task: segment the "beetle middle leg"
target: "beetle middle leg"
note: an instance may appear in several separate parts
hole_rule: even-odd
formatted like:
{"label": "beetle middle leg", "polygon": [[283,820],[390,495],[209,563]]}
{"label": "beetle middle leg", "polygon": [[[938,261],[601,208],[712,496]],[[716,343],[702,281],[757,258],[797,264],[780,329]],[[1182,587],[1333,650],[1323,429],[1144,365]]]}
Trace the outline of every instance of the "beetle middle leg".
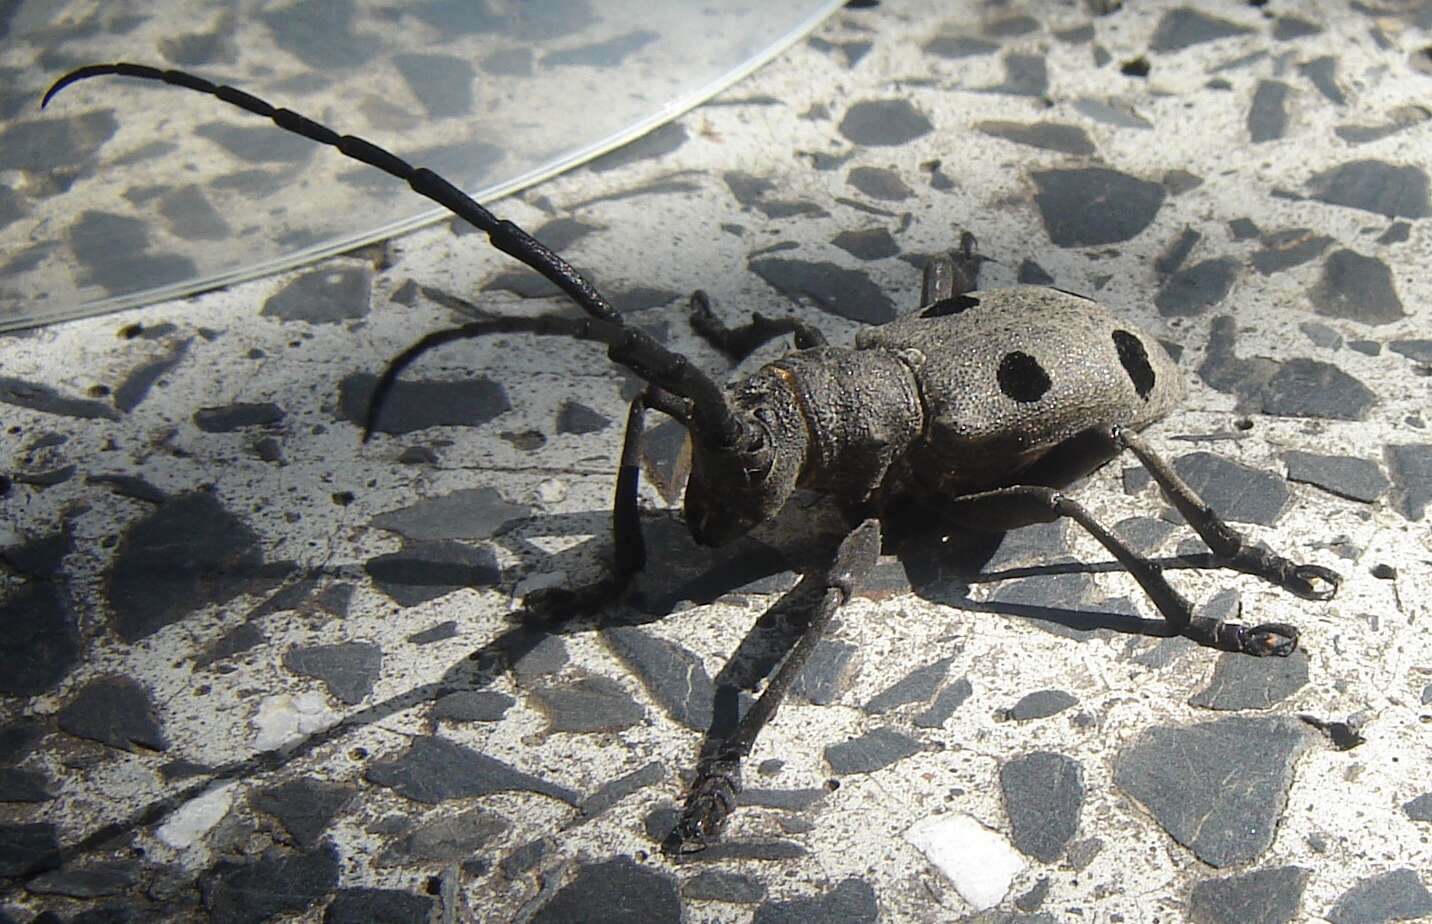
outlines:
{"label": "beetle middle leg", "polygon": [[751,321],[742,327],[731,328],[714,313],[708,294],[698,289],[690,298],[690,323],[693,330],[709,343],[734,361],[739,362],[763,345],[786,334],[793,334],[797,348],[802,349],[826,345],[827,340],[819,329],[794,316],[772,318],[760,313],[753,313]]}
{"label": "beetle middle leg", "polygon": [[985,530],[1007,528],[1066,517],[1073,520],[1099,541],[1134,577],[1166,621],[1170,635],[1181,635],[1208,647],[1258,656],[1287,656],[1295,650],[1299,633],[1296,627],[1282,623],[1269,623],[1251,627],[1194,615],[1193,605],[1169,584],[1158,564],[1140,555],[1097,521],[1083,506],[1057,489],[1035,485],[1017,485],[948,499],[947,513],[954,522]]}
{"label": "beetle middle leg", "polygon": [[663,847],[669,852],[686,853],[700,851],[717,839],[734,808],[741,788],[741,763],[751,750],[757,736],[774,715],[835,614],[877,562],[881,547],[880,521],[869,518],[843,539],[826,569],[816,574],[808,574],[805,579],[817,582],[820,593],[800,637],[761,694],[728,735],[705,746],[679,822]]}

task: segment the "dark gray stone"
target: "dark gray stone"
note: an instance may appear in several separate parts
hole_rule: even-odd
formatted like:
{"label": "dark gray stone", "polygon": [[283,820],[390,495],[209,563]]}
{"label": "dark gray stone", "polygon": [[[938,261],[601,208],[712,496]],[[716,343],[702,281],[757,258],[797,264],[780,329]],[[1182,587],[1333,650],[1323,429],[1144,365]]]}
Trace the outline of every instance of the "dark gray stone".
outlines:
{"label": "dark gray stone", "polygon": [[1081,114],[1093,120],[1124,129],[1152,130],[1153,124],[1126,106],[1117,105],[1101,99],[1081,98],[1074,101],[1074,108]]}
{"label": "dark gray stone", "polygon": [[862,147],[899,146],[924,136],[934,129],[929,120],[904,98],[859,101],[850,106],[838,127],[840,133],[849,143]]}
{"label": "dark gray stone", "polygon": [[942,689],[929,709],[916,715],[913,720],[915,726],[923,728],[941,728],[954,712],[972,693],[972,685],[967,677],[963,677]]}
{"label": "dark gray stone", "polygon": [[1225,653],[1219,657],[1213,676],[1208,685],[1189,699],[1190,705],[1216,710],[1266,709],[1295,693],[1308,683],[1308,658],[1305,651],[1297,650],[1287,658],[1254,658],[1239,654]]}
{"label": "dark gray stone", "polygon": [[794,301],[809,299],[822,310],[840,317],[867,324],[882,324],[895,319],[897,313],[893,303],[880,286],[876,285],[864,272],[845,268],[832,263],[768,257],[750,261],[749,268],[769,285]]}
{"label": "dark gray stone", "polygon": [[751,924],[874,924],[879,918],[879,908],[873,887],[861,878],[847,878],[832,890],[823,894],[780,901],[768,901],[757,909]]}
{"label": "dark gray stone", "polygon": [[1011,568],[1042,563],[1068,554],[1068,530],[1067,521],[1060,520],[1052,523],[1039,523],[1011,530],[1004,534],[995,553],[985,564],[983,570],[987,575]]}
{"label": "dark gray stone", "polygon": [[176,343],[166,355],[145,362],[134,368],[114,390],[113,398],[115,406],[124,413],[128,413],[138,406],[147,396],[153,385],[182,361],[187,354],[192,337]]}
{"label": "dark gray stone", "polygon": [[369,559],[363,567],[379,589],[401,606],[410,607],[466,588],[495,586],[501,579],[494,551],[488,548],[476,548],[460,542],[443,540],[405,543],[403,550]]}
{"label": "dark gray stone", "polygon": [[938,57],[953,60],[990,54],[1001,48],[998,43],[961,34],[941,34],[924,45],[923,50]]}
{"label": "dark gray stone", "polygon": [[1112,531],[1133,549],[1143,554],[1150,554],[1159,549],[1167,538],[1175,529],[1174,525],[1162,519],[1144,516],[1133,516],[1120,521],[1113,526]]}
{"label": "dark gray stone", "polygon": [[1054,277],[1033,260],[1025,259],[1021,263],[1018,269],[1017,279],[1020,284],[1029,285],[1041,285],[1045,286],[1052,285],[1055,281]]}
{"label": "dark gray stone", "polygon": [[1406,316],[1394,286],[1391,270],[1381,259],[1362,255],[1346,248],[1333,253],[1325,260],[1320,281],[1309,291],[1309,298],[1319,315],[1352,320],[1371,325],[1392,323]]}
{"label": "dark gray stone", "polygon": [[1234,717],[1193,726],[1152,728],[1119,752],[1115,762],[1115,781],[1121,790],[1144,805],[1157,822],[1177,841],[1192,850],[1204,863],[1217,867],[1249,863],[1261,856],[1271,843],[1277,823],[1284,810],[1294,762],[1308,741],[1295,722],[1284,717]]}
{"label": "dark gray stone", "polygon": [[740,873],[717,870],[705,870],[683,883],[681,890],[683,898],[689,901],[719,901],[737,904],[750,904],[762,901],[768,892],[766,886],[757,879]]}
{"label": "dark gray stone", "polygon": [[601,814],[631,794],[644,788],[664,782],[666,775],[666,769],[660,761],[651,761],[639,768],[617,779],[604,784],[595,792],[581,803],[578,808],[581,819],[588,820]]}
{"label": "dark gray stone", "polygon": [[1380,123],[1370,124],[1347,124],[1335,126],[1334,131],[1338,138],[1352,145],[1364,144],[1374,142],[1423,123],[1432,117],[1432,112],[1420,105],[1408,105],[1394,108],[1387,115],[1387,120]]}
{"label": "dark gray stone", "polygon": [[1167,280],[1155,298],[1155,304],[1164,316],[1191,316],[1200,314],[1221,302],[1227,295],[1237,274],[1238,262],[1230,258],[1215,258],[1195,264],[1176,273]]}
{"label": "dark gray stone", "polygon": [[454,863],[467,859],[509,828],[508,822],[496,814],[481,808],[472,808],[457,814],[439,813],[421,822],[418,828],[408,833],[400,840],[382,851],[376,861],[376,866],[383,867]]}
{"label": "dark gray stone", "polygon": [[1324,31],[1322,26],[1296,17],[1288,16],[1279,16],[1274,22],[1273,37],[1280,41],[1288,41],[1320,34]]}
{"label": "dark gray stone", "polygon": [[58,867],[60,863],[58,834],[55,824],[45,822],[24,824],[0,824],[0,877],[16,877]]}
{"label": "dark gray stone", "polygon": [[431,896],[415,894],[400,890],[363,887],[340,889],[324,912],[323,924],[410,924],[429,920],[435,900]]}
{"label": "dark gray stone", "polygon": [[904,182],[896,171],[884,168],[864,166],[853,168],[848,175],[847,182],[858,191],[871,198],[883,201],[897,202],[911,198],[915,193]]}
{"label": "dark gray stone", "polygon": [[549,52],[543,55],[541,65],[548,67],[566,66],[608,68],[617,67],[629,56],[659,38],[656,33],[646,30],[634,30],[611,38],[581,46]]}
{"label": "dark gray stone", "polygon": [[828,795],[828,790],[820,788],[806,788],[808,789],[790,790],[749,789],[742,791],[738,797],[738,804],[781,809],[789,811],[804,811]]}
{"label": "dark gray stone", "polygon": [[510,880],[515,880],[524,873],[535,868],[540,862],[542,858],[550,853],[555,844],[548,838],[537,838],[519,846],[507,854],[498,865],[504,876]]}
{"label": "dark gray stone", "polygon": [[199,409],[193,416],[194,423],[202,430],[211,433],[233,432],[244,428],[273,426],[281,422],[285,416],[284,411],[273,403],[236,403],[220,407],[208,407]]}
{"label": "dark gray stone", "polygon": [[470,722],[475,721],[492,722],[499,721],[516,701],[504,693],[494,691],[462,690],[445,695],[435,702],[428,716],[434,721]]}
{"label": "dark gray stone", "polygon": [[611,419],[576,401],[569,400],[564,402],[559,411],[556,423],[557,433],[582,435],[603,430],[611,425]]}
{"label": "dark gray stone", "polygon": [[870,773],[919,752],[922,748],[920,741],[891,728],[876,728],[856,738],[837,744],[826,746],[824,755],[833,772],[841,774]]}
{"label": "dark gray stone", "polygon": [[1198,375],[1211,387],[1222,392],[1235,395],[1241,399],[1239,410],[1261,409],[1260,398],[1263,389],[1280,367],[1278,363],[1262,357],[1244,359],[1237,356],[1235,349],[1237,335],[1236,324],[1231,316],[1221,315],[1213,319],[1203,362],[1197,369]]}
{"label": "dark gray stone", "polygon": [[477,70],[465,59],[443,54],[394,54],[392,61],[413,94],[431,119],[459,117],[471,113],[473,106],[472,84]]}
{"label": "dark gray stone", "polygon": [[1427,174],[1418,167],[1409,165],[1400,166],[1376,160],[1362,160],[1344,164],[1314,176],[1307,182],[1311,197],[1327,203],[1354,208],[1389,217],[1420,218],[1429,216]]}
{"label": "dark gray stone", "polygon": [[415,801],[431,804],[501,791],[528,791],[550,796],[574,806],[579,801],[577,793],[515,769],[504,762],[435,736],[412,736],[407,750],[392,760],[374,760],[365,771],[365,778],[374,784],[390,788]]}
{"label": "dark gray stone", "polygon": [[56,796],[51,792],[49,777],[41,770],[4,767],[0,769],[0,802],[37,803],[52,800]]}
{"label": "dark gray stone", "polygon": [[532,512],[530,506],[510,503],[493,487],[457,489],[444,495],[424,499],[408,506],[378,514],[369,521],[372,526],[396,532],[410,540],[418,541],[452,539],[487,539],[508,523],[526,517]]}
{"label": "dark gray stone", "polygon": [[1065,691],[1053,689],[1034,692],[1023,696],[1008,712],[1008,717],[1015,721],[1025,721],[1046,718],[1077,705],[1077,698]]}
{"label": "dark gray stone", "polygon": [[310,324],[336,324],[340,321],[367,317],[372,300],[372,274],[366,269],[350,266],[337,269],[317,269],[299,276],[263,303],[262,316],[268,318],[277,318],[283,321],[304,321]]}
{"label": "dark gray stone", "polygon": [[829,705],[835,702],[841,693],[849,684],[858,670],[859,660],[857,647],[835,639],[823,638],[818,643],[792,686],[792,694],[800,697],[815,705]]}
{"label": "dark gray stone", "polygon": [[1381,355],[1382,346],[1379,342],[1370,340],[1351,340],[1346,343],[1349,348],[1364,355],[1373,356]]}
{"label": "dark gray stone", "polygon": [[139,477],[117,474],[99,474],[86,476],[87,483],[106,485],[117,495],[156,504],[163,502],[168,496],[165,492]]}
{"label": "dark gray stone", "polygon": [[339,853],[330,842],[314,850],[297,853],[272,852],[257,861],[243,862],[222,859],[198,880],[205,906],[215,924],[257,924],[281,914],[302,912],[337,887],[340,869]]}
{"label": "dark gray stone", "polygon": [[53,690],[68,674],[78,661],[80,652],[76,619],[68,594],[60,584],[43,581],[32,581],[22,585],[7,599],[0,603],[0,693],[19,696],[34,696]]}
{"label": "dark gray stone", "polygon": [[1416,362],[1432,364],[1432,339],[1401,339],[1388,342],[1389,349]]}
{"label": "dark gray stone", "polygon": [[18,378],[0,376],[0,402],[33,411],[81,419],[99,419],[118,420],[121,415],[114,407],[102,402],[64,397],[48,386],[28,382]]}
{"label": "dark gray stone", "polygon": [[1156,216],[1166,196],[1163,186],[1106,168],[1038,171],[1032,175],[1038,189],[1035,200],[1047,232],[1055,245],[1065,247],[1081,247],[1105,245],[1129,240],[1144,230]]}
{"label": "dark gray stone", "polygon": [[114,748],[136,752],[140,747],[160,751],[166,750],[168,745],[148,690],[137,682],[126,677],[103,677],[88,682],[59,712],[56,719],[59,728],[75,736],[99,742]]}
{"label": "dark gray stone", "polygon": [[1011,53],[1006,54],[1003,59],[1005,74],[1004,80],[1000,84],[979,88],[984,92],[999,93],[1040,98],[1047,94],[1049,86],[1046,60],[1042,55]]}
{"label": "dark gray stone", "polygon": [[867,701],[862,708],[869,714],[883,713],[907,704],[927,701],[943,683],[949,667],[954,659],[950,656],[918,668]]}
{"label": "dark gray stone", "polygon": [[33,539],[18,545],[0,549],[0,562],[17,573],[29,577],[46,579],[58,576],[64,559],[74,548],[74,534],[67,528],[57,532]]}
{"label": "dark gray stone", "polygon": [[44,120],[27,120],[14,123],[6,116],[7,124],[0,133],[0,169],[45,172],[57,169],[87,166],[97,159],[99,150],[118,130],[118,119],[113,110],[105,109],[74,116],[47,115]]}
{"label": "dark gray stone", "polygon": [[1248,33],[1249,29],[1232,22],[1205,15],[1191,8],[1181,7],[1163,13],[1151,42],[1151,49],[1159,52],[1180,50],[1197,44]]}
{"label": "dark gray stone", "polygon": [[889,231],[883,228],[843,231],[831,240],[833,244],[861,260],[870,261],[888,258],[899,254],[899,248]]}
{"label": "dark gray stone", "polygon": [[215,496],[205,491],[170,497],[153,512],[126,528],[106,580],[113,629],[125,642],[134,643],[206,607],[227,603],[240,595],[263,593],[287,572],[287,564],[264,565],[260,536],[222,506]]}
{"label": "dark gray stone", "polygon": [[1314,485],[1338,496],[1366,502],[1373,502],[1386,491],[1391,483],[1374,462],[1350,456],[1324,455],[1289,449],[1282,454],[1287,467],[1287,476],[1290,481]]}
{"label": "dark gray stone", "polygon": [[304,777],[258,791],[251,796],[251,802],[254,807],[276,817],[298,844],[305,849],[312,849],[317,846],[334,818],[357,799],[358,791],[355,787]]}
{"label": "dark gray stone", "polygon": [[714,685],[699,659],[689,651],[668,641],[650,635],[634,627],[619,626],[606,629],[602,634],[615,653],[636,675],[648,692],[671,718],[690,728],[704,732],[711,727],[715,694]]}
{"label": "dark gray stone", "polygon": [[1183,455],[1173,461],[1174,470],[1199,496],[1226,520],[1267,526],[1276,523],[1290,496],[1285,480],[1278,475],[1238,463],[1213,453],[1201,451]]}
{"label": "dark gray stone", "polygon": [[191,184],[170,190],[163,195],[159,204],[159,213],[164,219],[171,234],[177,237],[190,240],[223,241],[235,233],[213,205],[201,187]]}
{"label": "dark gray stone", "polygon": [[546,733],[587,733],[616,731],[639,723],[644,718],[644,710],[626,692],[619,683],[601,675],[594,675],[566,684],[535,689],[533,693],[536,704],[548,718]]}
{"label": "dark gray stone", "polygon": [[985,121],[976,123],[975,128],[986,134],[1016,143],[1041,149],[1082,156],[1093,155],[1097,150],[1083,129],[1074,125],[1046,122],[1028,124],[1004,121]]}
{"label": "dark gray stone", "polygon": [[46,733],[46,726],[36,717],[21,717],[0,726],[0,765],[18,764],[26,758]]}
{"label": "dark gray stone", "polygon": [[355,705],[363,701],[371,692],[381,670],[383,650],[376,644],[368,642],[345,642],[336,644],[297,647],[289,649],[283,656],[283,664],[291,672],[321,680],[330,693],[345,704]]}
{"label": "dark gray stone", "polygon": [[539,634],[534,641],[519,636],[509,655],[510,667],[519,686],[527,687],[538,678],[556,673],[568,663],[569,657],[565,643],[560,636]]}
{"label": "dark gray stone", "polygon": [[1432,496],[1432,444],[1411,444],[1389,445],[1384,447],[1384,454],[1392,481],[1396,489],[1394,495],[1399,512],[1409,520],[1420,520]]}
{"label": "dark gray stone", "polygon": [[566,924],[575,921],[605,924],[678,924],[682,919],[682,910],[675,880],[669,875],[641,866],[624,855],[608,860],[581,866],[568,884],[563,887],[530,918],[531,924]]}
{"label": "dark gray stone", "polygon": [[1341,334],[1331,327],[1320,323],[1311,321],[1300,323],[1299,328],[1315,345],[1323,349],[1336,350],[1341,347],[1343,340]]}
{"label": "dark gray stone", "polygon": [[1228,224],[1234,240],[1245,240],[1261,236],[1261,232],[1257,224],[1247,217],[1232,220]]}
{"label": "dark gray stone", "polygon": [[426,645],[456,637],[458,633],[458,623],[454,620],[447,620],[412,634],[405,639],[409,642],[418,645]]}
{"label": "dark gray stone", "polygon": [[[374,427],[376,432],[399,435],[439,426],[481,426],[509,410],[511,406],[504,387],[499,383],[478,374],[451,381],[439,381],[400,379],[388,394]],[[361,424],[365,419],[377,378],[369,373],[352,373],[340,382],[340,414],[342,419]]]}
{"label": "dark gray stone", "polygon": [[138,863],[130,861],[114,861],[76,867],[67,867],[44,873],[26,883],[25,889],[32,894],[59,895],[81,899],[102,897],[120,894],[131,888],[139,879],[140,868]]}
{"label": "dark gray stone", "polygon": [[1183,264],[1193,249],[1202,238],[1201,234],[1191,228],[1185,227],[1179,236],[1169,248],[1155,260],[1155,269],[1161,274],[1165,275],[1177,272]]}
{"label": "dark gray stone", "polygon": [[1066,756],[1052,752],[1036,751],[1008,761],[1000,769],[1000,782],[1006,814],[1011,824],[1011,837],[1018,850],[1045,863],[1056,862],[1077,831],[1084,798],[1083,772],[1080,763]]}
{"label": "dark gray stone", "polygon": [[1255,270],[1264,276],[1299,266],[1319,256],[1334,242],[1331,237],[1316,234],[1309,228],[1291,228],[1263,235],[1260,242],[1262,249],[1254,252],[1251,258]]}
{"label": "dark gray stone", "polygon": [[1022,912],[1029,913],[1037,910],[1043,903],[1046,898],[1052,883],[1048,877],[1040,877],[1030,889],[1015,898],[1015,906]]}
{"label": "dark gray stone", "polygon": [[1401,868],[1362,880],[1344,893],[1326,915],[1333,924],[1382,924],[1387,921],[1417,919],[1432,914],[1432,893],[1428,892],[1416,871],[1408,868]]}
{"label": "dark gray stone", "polygon": [[1330,53],[1322,57],[1317,57],[1309,62],[1300,63],[1296,70],[1308,79],[1329,102],[1336,106],[1343,106],[1349,99],[1342,93],[1342,87],[1337,86],[1337,58]]}
{"label": "dark gray stone", "polygon": [[1403,811],[1412,821],[1427,822],[1432,822],[1432,792],[1428,792],[1403,804]]}
{"label": "dark gray stone", "polygon": [[1286,132],[1288,118],[1286,103],[1290,88],[1282,82],[1273,80],[1260,80],[1253,98],[1247,121],[1248,129],[1251,142],[1256,144],[1281,138]]}
{"label": "dark gray stone", "polygon": [[1258,870],[1234,876],[1198,881],[1189,892],[1189,919],[1198,924],[1288,924],[1298,913],[1311,870],[1294,866],[1285,866]]}
{"label": "dark gray stone", "polygon": [[1307,358],[1295,358],[1283,363],[1264,386],[1261,397],[1264,412],[1275,416],[1314,417],[1327,419],[1364,420],[1367,412],[1377,401],[1375,394],[1361,382],[1333,364]]}

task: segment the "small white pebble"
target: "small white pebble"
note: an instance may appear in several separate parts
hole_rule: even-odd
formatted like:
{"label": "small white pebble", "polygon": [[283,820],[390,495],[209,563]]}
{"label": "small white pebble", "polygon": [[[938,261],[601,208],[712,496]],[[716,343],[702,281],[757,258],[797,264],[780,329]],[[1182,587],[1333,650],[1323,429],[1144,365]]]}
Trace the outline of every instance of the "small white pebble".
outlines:
{"label": "small white pebble", "polygon": [[541,482],[537,488],[537,496],[543,504],[554,504],[559,503],[567,496],[569,489],[568,483],[560,479],[554,478]]}
{"label": "small white pebble", "polygon": [[256,731],[255,746],[259,751],[273,750],[330,727],[339,720],[339,716],[328,708],[321,694],[310,692],[297,695],[282,694],[266,697],[261,701],[253,721]]}
{"label": "small white pebble", "polygon": [[206,792],[181,806],[157,829],[156,834],[163,843],[175,849],[184,849],[193,845],[217,824],[231,808],[237,783],[230,782]]}
{"label": "small white pebble", "polygon": [[931,816],[914,824],[905,833],[905,839],[919,850],[950,882],[961,897],[979,912],[991,908],[1003,901],[1015,877],[1025,868],[1025,861],[1003,836],[985,827],[975,818],[966,814]]}

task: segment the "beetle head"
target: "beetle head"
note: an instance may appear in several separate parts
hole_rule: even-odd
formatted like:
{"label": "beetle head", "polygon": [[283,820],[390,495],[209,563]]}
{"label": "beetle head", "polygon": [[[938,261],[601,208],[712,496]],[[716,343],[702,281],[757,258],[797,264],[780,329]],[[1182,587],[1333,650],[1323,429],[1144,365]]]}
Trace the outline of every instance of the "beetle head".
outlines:
{"label": "beetle head", "polygon": [[809,436],[795,396],[777,372],[763,371],[737,386],[732,400],[747,422],[742,439],[736,446],[723,446],[703,440],[700,431],[693,431],[692,467],[685,494],[685,520],[694,539],[704,546],[720,546],[736,539],[778,514],[795,489],[805,466]]}

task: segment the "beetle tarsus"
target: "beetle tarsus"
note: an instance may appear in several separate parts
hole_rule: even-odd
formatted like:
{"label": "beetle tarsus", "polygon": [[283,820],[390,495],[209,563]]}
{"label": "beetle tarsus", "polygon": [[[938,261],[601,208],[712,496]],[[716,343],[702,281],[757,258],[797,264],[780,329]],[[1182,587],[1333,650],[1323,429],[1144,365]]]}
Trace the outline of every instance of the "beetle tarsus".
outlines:
{"label": "beetle tarsus", "polygon": [[741,786],[740,757],[725,756],[702,760],[677,825],[663,844],[663,850],[669,854],[690,854],[703,850],[718,840],[731,813],[735,810]]}

